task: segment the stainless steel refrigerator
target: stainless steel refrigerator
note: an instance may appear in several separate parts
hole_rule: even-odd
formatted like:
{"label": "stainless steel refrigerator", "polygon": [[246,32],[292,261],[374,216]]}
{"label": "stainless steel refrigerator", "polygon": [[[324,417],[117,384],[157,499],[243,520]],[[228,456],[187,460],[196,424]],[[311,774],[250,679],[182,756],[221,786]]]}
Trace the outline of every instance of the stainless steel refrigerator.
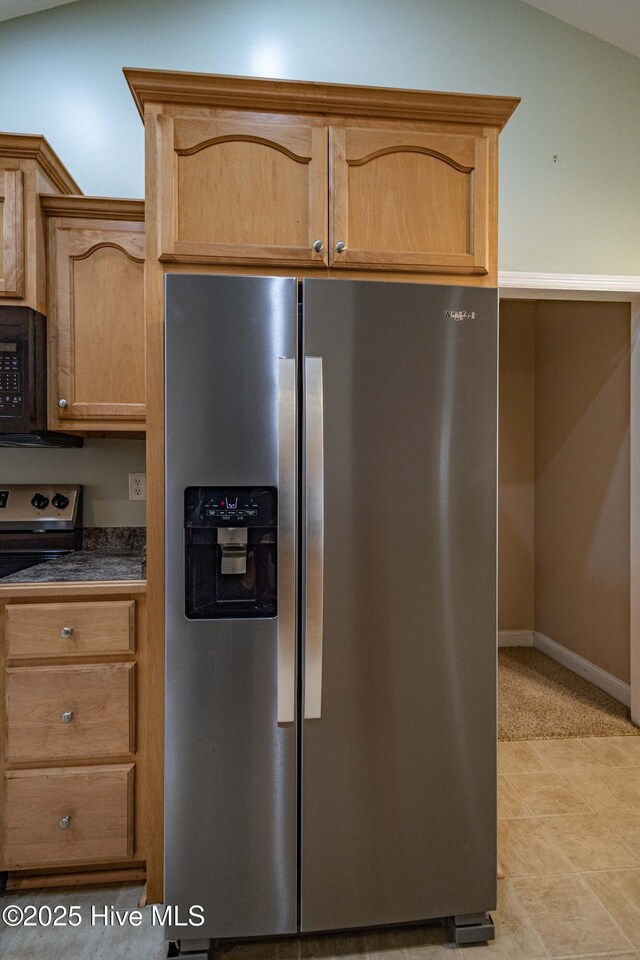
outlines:
{"label": "stainless steel refrigerator", "polygon": [[202,905],[206,922],[200,927],[167,926],[166,936],[195,951],[210,939],[272,936],[450,918],[457,942],[491,938],[496,892],[496,586],[497,290],[419,284],[322,279],[169,275],[166,280],[166,698],[165,903],[177,906],[182,920],[192,905]]}

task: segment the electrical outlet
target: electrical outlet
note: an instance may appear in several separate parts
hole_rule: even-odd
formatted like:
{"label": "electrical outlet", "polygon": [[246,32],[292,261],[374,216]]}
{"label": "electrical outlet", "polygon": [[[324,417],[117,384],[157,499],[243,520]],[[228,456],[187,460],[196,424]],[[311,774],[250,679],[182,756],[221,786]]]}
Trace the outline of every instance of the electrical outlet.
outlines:
{"label": "electrical outlet", "polygon": [[146,500],[146,473],[129,473],[129,501],[142,500]]}

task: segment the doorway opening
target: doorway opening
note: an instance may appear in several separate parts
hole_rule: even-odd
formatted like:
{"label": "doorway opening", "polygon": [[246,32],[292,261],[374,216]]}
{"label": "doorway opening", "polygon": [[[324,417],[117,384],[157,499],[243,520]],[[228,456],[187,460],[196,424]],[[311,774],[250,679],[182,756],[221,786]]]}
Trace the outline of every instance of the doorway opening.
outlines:
{"label": "doorway opening", "polygon": [[629,302],[504,299],[500,305],[500,361],[498,609],[499,637],[499,739],[506,740],[585,738],[640,734],[629,715],[630,689],[631,494],[630,441],[631,391],[631,310]]}

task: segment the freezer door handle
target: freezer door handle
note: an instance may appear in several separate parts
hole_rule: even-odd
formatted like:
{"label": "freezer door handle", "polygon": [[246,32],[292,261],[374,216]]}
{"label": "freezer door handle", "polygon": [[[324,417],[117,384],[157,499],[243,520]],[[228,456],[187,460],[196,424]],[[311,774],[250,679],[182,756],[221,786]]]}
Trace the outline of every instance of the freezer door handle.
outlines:
{"label": "freezer door handle", "polygon": [[277,723],[292,723],[295,719],[296,683],[296,575],[295,541],[296,535],[296,363],[294,359],[279,358],[278,401],[278,559],[277,672]]}
{"label": "freezer door handle", "polygon": [[323,439],[323,384],[322,357],[305,357],[305,431],[306,497],[305,509],[306,523],[306,564],[305,629],[305,668],[304,719],[320,719],[321,713],[323,639],[323,576],[324,554],[324,462]]}

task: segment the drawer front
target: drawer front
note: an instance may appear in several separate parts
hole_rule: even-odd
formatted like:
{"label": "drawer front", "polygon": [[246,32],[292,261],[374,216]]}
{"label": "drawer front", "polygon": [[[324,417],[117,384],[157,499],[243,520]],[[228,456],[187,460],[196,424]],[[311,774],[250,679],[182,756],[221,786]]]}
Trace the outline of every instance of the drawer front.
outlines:
{"label": "drawer front", "polygon": [[135,663],[94,665],[10,668],[6,670],[7,739],[7,757],[10,762],[121,756],[134,752],[134,697]]}
{"label": "drawer front", "polygon": [[7,604],[6,609],[7,656],[13,659],[22,658],[78,656],[133,652],[135,645],[135,601],[131,600],[113,601],[26,604]]}
{"label": "drawer front", "polygon": [[13,771],[6,774],[5,831],[5,869],[42,865],[127,859],[133,856],[134,764],[123,765]]}

